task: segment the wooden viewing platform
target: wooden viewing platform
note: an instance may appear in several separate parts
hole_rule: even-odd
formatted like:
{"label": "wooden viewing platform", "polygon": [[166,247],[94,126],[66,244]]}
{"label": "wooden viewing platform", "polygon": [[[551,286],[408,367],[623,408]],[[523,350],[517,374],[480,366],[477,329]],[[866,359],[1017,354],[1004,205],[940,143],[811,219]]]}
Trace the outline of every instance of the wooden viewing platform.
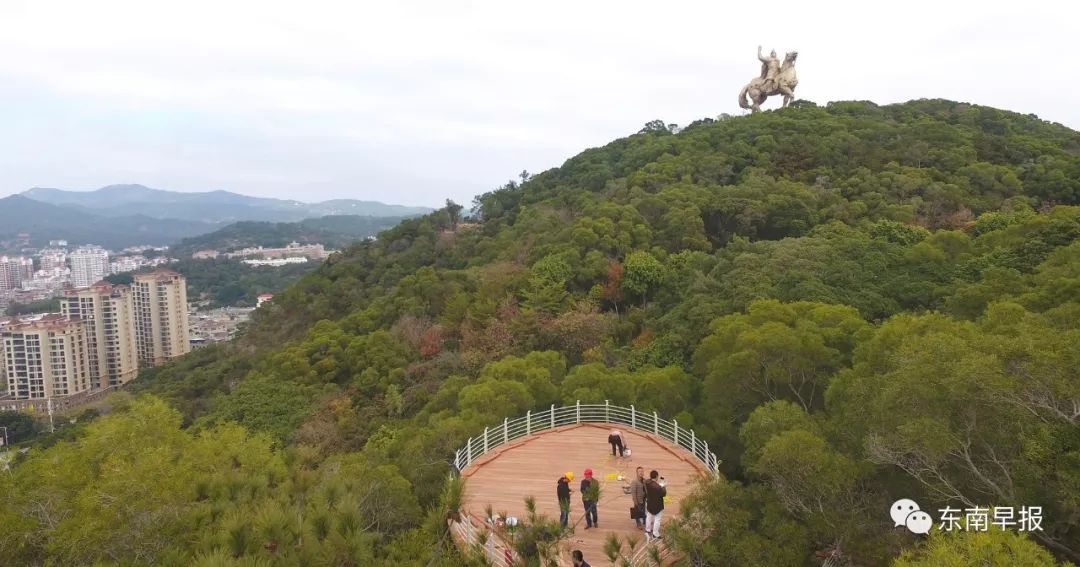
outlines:
{"label": "wooden viewing platform", "polygon": [[[568,539],[562,564],[570,565],[569,550],[580,548],[591,565],[605,565],[609,563],[603,551],[605,539],[612,531],[624,539],[635,534],[640,540],[637,550],[645,547],[644,533],[636,528],[629,514],[631,496],[622,489],[634,479],[636,466],[644,467],[646,476],[654,468],[666,479],[668,492],[662,525],[678,516],[681,501],[693,487],[695,481],[711,474],[705,464],[684,448],[661,436],[614,424],[598,423],[580,423],[537,432],[494,448],[472,460],[460,473],[465,482],[462,503],[463,522],[472,522],[466,528],[481,532],[486,524],[485,509],[489,504],[494,514],[506,513],[524,520],[527,516],[524,499],[534,495],[538,513],[557,521],[559,514],[556,492],[557,480],[567,471],[573,472],[570,526],[575,530]],[[601,496],[598,508],[599,529],[585,530],[584,513],[579,487],[586,468],[591,468],[601,484]],[[633,455],[623,458],[612,457],[607,437],[612,428],[620,430]],[[616,480],[620,474],[625,480]]]}

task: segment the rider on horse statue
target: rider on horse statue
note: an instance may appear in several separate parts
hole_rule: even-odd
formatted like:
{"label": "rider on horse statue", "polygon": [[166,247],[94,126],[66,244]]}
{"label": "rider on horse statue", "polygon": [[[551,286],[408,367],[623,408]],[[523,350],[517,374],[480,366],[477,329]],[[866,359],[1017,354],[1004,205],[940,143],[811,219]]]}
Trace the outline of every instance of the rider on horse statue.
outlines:
{"label": "rider on horse statue", "polygon": [[762,48],[759,44],[757,55],[762,64],[761,73],[760,77],[763,81],[763,86],[765,90],[774,90],[779,86],[777,84],[780,72],[780,63],[775,50],[771,50],[769,57],[767,58],[762,55]]}
{"label": "rider on horse statue", "polygon": [[739,106],[757,113],[760,109],[760,105],[770,96],[779,95],[784,96],[783,107],[788,106],[794,99],[794,90],[798,82],[794,65],[798,55],[796,51],[788,52],[782,64],[779,60],[775,50],[771,51],[769,57],[763,56],[761,45],[758,49],[758,58],[762,65],[760,76],[755,78],[743,88],[739,95]]}

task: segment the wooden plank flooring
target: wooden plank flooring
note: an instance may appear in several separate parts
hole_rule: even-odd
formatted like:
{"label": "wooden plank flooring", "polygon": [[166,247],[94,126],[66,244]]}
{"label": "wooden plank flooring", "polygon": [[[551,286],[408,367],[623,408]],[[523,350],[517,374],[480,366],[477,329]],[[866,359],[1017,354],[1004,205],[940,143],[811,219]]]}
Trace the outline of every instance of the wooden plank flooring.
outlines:
{"label": "wooden plank flooring", "polygon": [[[636,530],[629,513],[631,497],[623,492],[623,485],[631,482],[636,466],[644,466],[646,477],[653,468],[666,478],[668,493],[663,520],[668,522],[678,514],[680,501],[692,488],[695,479],[708,474],[703,464],[684,449],[676,447],[669,441],[636,431],[620,428],[633,456],[625,458],[613,458],[606,438],[612,427],[604,424],[581,424],[547,431],[515,441],[480,458],[462,472],[465,482],[463,506],[467,513],[482,523],[486,504],[490,504],[495,514],[502,512],[521,518],[526,517],[524,497],[535,496],[538,512],[557,521],[559,514],[556,493],[557,480],[568,470],[574,473],[570,524],[576,528],[569,541],[571,549],[581,549],[592,565],[609,564],[603,553],[604,539],[610,531],[624,536],[637,533],[644,544],[643,532]],[[585,530],[584,514],[579,491],[580,481],[586,468],[590,468],[601,482],[602,494],[598,508],[599,529]],[[625,477],[625,482],[614,479],[619,473]],[[567,556],[565,565],[571,564]]]}

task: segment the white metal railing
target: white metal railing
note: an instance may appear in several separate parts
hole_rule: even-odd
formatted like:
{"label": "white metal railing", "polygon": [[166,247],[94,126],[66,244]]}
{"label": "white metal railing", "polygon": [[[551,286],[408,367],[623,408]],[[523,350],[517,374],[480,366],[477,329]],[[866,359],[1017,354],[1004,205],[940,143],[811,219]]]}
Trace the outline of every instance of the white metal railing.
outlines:
{"label": "white metal railing", "polygon": [[480,532],[475,526],[471,517],[463,514],[460,522],[452,522],[451,527],[463,541],[465,550],[482,554],[488,564],[494,567],[512,567],[515,556],[513,550],[509,548],[509,544],[491,530],[487,530],[486,537],[481,538]]}
{"label": "white metal railing", "polygon": [[475,460],[497,447],[538,432],[564,426],[585,423],[607,423],[623,425],[635,430],[651,434],[669,441],[693,454],[712,474],[719,474],[719,459],[709,450],[708,443],[697,437],[693,430],[680,427],[676,420],[661,419],[656,412],[639,412],[632,405],[628,408],[612,405],[607,401],[603,404],[582,404],[579,400],[575,405],[558,407],[552,405],[549,409],[536,412],[529,411],[525,416],[512,419],[506,418],[500,426],[486,427],[482,434],[469,439],[464,447],[456,451],[453,464],[457,471],[461,472]]}
{"label": "white metal railing", "polygon": [[[488,528],[482,529],[477,529],[471,516],[464,514],[460,521],[450,523],[450,527],[462,541],[462,549],[468,553],[480,554],[486,561],[491,567],[513,567],[518,557],[510,542],[494,531]],[[640,543],[627,559],[631,566],[638,567],[654,564],[651,558],[651,545]],[[658,553],[662,559],[671,556],[666,546],[661,546]]]}

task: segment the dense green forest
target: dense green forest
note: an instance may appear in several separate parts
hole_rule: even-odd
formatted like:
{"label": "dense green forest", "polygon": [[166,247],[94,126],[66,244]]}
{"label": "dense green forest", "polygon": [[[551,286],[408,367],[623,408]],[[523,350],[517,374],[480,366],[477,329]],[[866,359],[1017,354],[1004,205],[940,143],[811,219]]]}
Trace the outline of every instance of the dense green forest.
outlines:
{"label": "dense green forest", "polygon": [[59,312],[60,308],[60,302],[58,298],[51,298],[47,299],[25,303],[13,302],[6,307],[4,314],[12,316],[35,313],[50,312]]}
{"label": "dense green forest", "polygon": [[[700,484],[664,536],[689,566],[817,566],[832,551],[844,565],[1054,565],[1080,556],[1080,133],[1028,116],[951,101],[922,100],[881,107],[868,102],[802,103],[780,111],[696,122],[675,133],[658,120],[633,135],[584,152],[554,169],[478,196],[469,224],[456,206],[403,222],[374,241],[355,243],[256,311],[249,331],[232,345],[199,350],[172,364],[143,372],[132,388],[137,395],[81,428],[72,439],[29,451],[0,482],[0,563],[25,565],[465,565],[476,562],[453,549],[444,520],[457,504],[458,486],[447,482],[453,450],[484,427],[553,403],[610,401],[676,418],[706,438],[722,459],[723,478]],[[928,510],[976,506],[1043,506],[1043,531],[933,532],[925,538],[894,527],[885,511],[900,497],[914,498]]]}
{"label": "dense green forest", "polygon": [[234,223],[210,233],[184,239],[172,249],[171,254],[184,259],[201,250],[212,249],[224,252],[250,247],[282,247],[294,241],[303,244],[323,244],[329,249],[341,248],[357,240],[376,235],[380,231],[397,225],[404,217],[379,217],[352,215],[335,215],[308,219],[298,222],[267,222],[247,221]]}
{"label": "dense green forest", "polygon": [[[168,264],[168,268],[179,272],[186,277],[189,302],[206,301],[209,308],[255,306],[258,296],[263,293],[276,293],[282,291],[302,276],[316,270],[322,261],[314,259],[306,263],[277,266],[253,266],[245,264],[239,259],[222,259],[194,260],[189,258]],[[106,280],[116,284],[130,284],[133,280],[134,272],[109,275]]]}

